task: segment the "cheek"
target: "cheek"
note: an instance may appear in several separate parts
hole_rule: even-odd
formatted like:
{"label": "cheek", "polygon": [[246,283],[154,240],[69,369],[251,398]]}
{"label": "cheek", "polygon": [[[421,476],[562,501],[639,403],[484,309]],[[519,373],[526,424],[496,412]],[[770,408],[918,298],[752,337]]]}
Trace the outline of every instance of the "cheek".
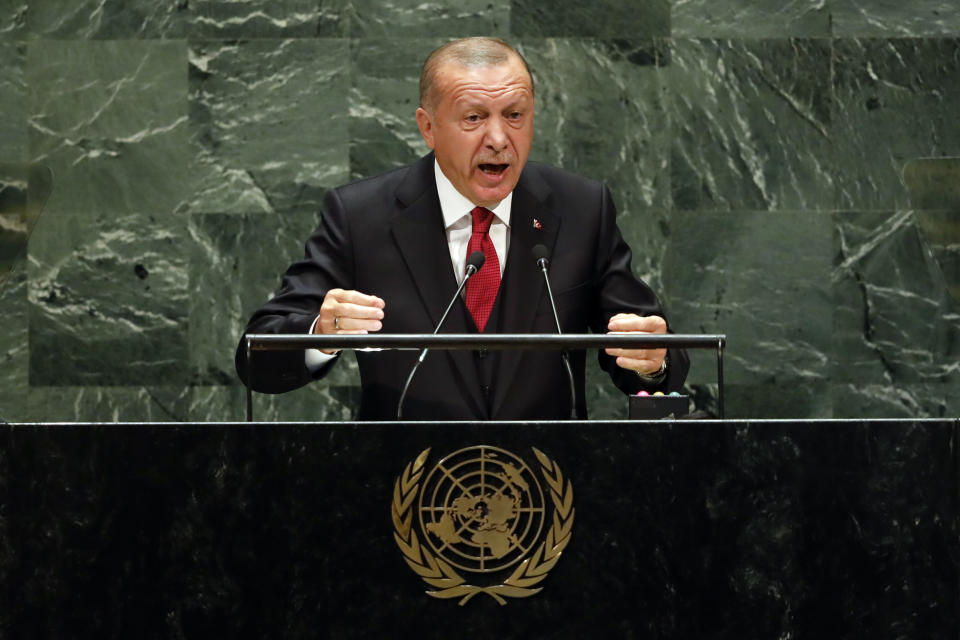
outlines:
{"label": "cheek", "polygon": [[522,140],[522,144],[525,148],[529,148],[532,146],[533,134],[533,128],[531,123],[520,132],[520,136]]}
{"label": "cheek", "polygon": [[478,152],[479,148],[474,139],[465,137],[460,143],[456,150],[458,157],[466,169],[472,169],[474,165],[474,160]]}
{"label": "cheek", "polygon": [[516,150],[522,150],[530,148],[532,141],[532,136],[526,128],[519,129],[514,129],[510,137],[511,141]]}

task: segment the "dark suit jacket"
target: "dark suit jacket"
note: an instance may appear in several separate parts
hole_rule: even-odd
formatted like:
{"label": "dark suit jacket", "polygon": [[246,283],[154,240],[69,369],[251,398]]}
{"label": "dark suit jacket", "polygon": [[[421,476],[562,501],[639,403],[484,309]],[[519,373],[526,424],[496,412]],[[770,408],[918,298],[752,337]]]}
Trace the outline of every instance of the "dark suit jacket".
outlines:
{"label": "dark suit jacket", "polygon": [[[333,189],[326,197],[322,223],[306,243],[305,258],[289,268],[275,297],[253,314],[246,332],[307,334],[327,291],[332,288],[354,289],[385,300],[383,333],[429,333],[434,329],[457,286],[450,259],[430,154],[409,166]],[[551,255],[550,278],[564,333],[605,332],[608,319],[617,312],[664,315],[653,292],[631,274],[631,254],[617,227],[609,190],[603,184],[545,165],[528,162],[513,194],[509,252],[495,311],[501,333],[555,333],[556,329],[542,275],[530,251],[536,244],[545,244]],[[414,419],[556,419],[570,417],[569,386],[559,351],[503,351],[484,363],[489,368],[478,370],[477,354],[466,351],[432,351],[418,371],[405,400],[404,415]],[[412,351],[355,352],[363,385],[359,419],[394,420],[400,391],[417,354]],[[291,390],[325,374],[332,362],[314,375],[306,369],[302,352],[260,352],[256,358],[251,387],[260,392],[277,393]],[[690,364],[682,349],[668,352],[668,377],[653,390],[679,390]],[[632,393],[642,388],[639,376],[615,366],[614,360],[600,351],[600,364],[624,392]],[[441,331],[447,334],[476,332],[463,301],[458,301]],[[576,381],[578,416],[586,417],[584,394],[584,351],[570,353]],[[247,372],[243,341],[237,352],[237,368],[242,380]]]}

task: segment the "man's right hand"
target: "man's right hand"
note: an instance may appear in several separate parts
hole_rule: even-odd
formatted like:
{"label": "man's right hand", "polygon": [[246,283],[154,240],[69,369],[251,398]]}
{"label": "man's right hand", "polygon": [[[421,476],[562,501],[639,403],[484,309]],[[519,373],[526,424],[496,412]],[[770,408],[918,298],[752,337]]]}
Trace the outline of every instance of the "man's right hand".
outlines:
{"label": "man's right hand", "polygon": [[[361,293],[353,290],[332,289],[327,292],[321,305],[319,319],[314,325],[313,334],[365,334],[381,330],[385,304],[381,298]],[[330,354],[336,353],[337,349],[323,352]]]}

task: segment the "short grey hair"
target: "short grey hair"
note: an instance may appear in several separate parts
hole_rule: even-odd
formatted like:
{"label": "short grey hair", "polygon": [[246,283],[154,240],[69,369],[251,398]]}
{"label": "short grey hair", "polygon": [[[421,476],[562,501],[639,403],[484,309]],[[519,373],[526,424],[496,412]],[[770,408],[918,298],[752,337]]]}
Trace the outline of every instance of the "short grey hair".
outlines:
{"label": "short grey hair", "polygon": [[497,66],[505,64],[513,57],[518,58],[523,64],[530,79],[531,93],[533,89],[533,77],[528,64],[522,55],[504,40],[491,37],[469,37],[453,40],[442,45],[431,52],[423,64],[420,79],[420,106],[428,111],[432,109],[436,92],[435,83],[437,71],[440,66],[447,63],[454,63],[466,68]]}

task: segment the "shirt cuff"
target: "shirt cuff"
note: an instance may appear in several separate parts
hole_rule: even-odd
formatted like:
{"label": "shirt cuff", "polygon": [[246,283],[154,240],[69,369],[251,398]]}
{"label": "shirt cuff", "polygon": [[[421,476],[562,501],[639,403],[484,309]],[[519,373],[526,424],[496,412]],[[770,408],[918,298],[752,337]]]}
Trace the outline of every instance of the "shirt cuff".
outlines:
{"label": "shirt cuff", "polygon": [[[304,353],[305,365],[309,372],[314,373],[320,369],[333,359],[339,354],[329,354],[317,349],[306,349]],[[320,318],[319,314],[310,326],[310,333],[312,334],[315,327]]]}

